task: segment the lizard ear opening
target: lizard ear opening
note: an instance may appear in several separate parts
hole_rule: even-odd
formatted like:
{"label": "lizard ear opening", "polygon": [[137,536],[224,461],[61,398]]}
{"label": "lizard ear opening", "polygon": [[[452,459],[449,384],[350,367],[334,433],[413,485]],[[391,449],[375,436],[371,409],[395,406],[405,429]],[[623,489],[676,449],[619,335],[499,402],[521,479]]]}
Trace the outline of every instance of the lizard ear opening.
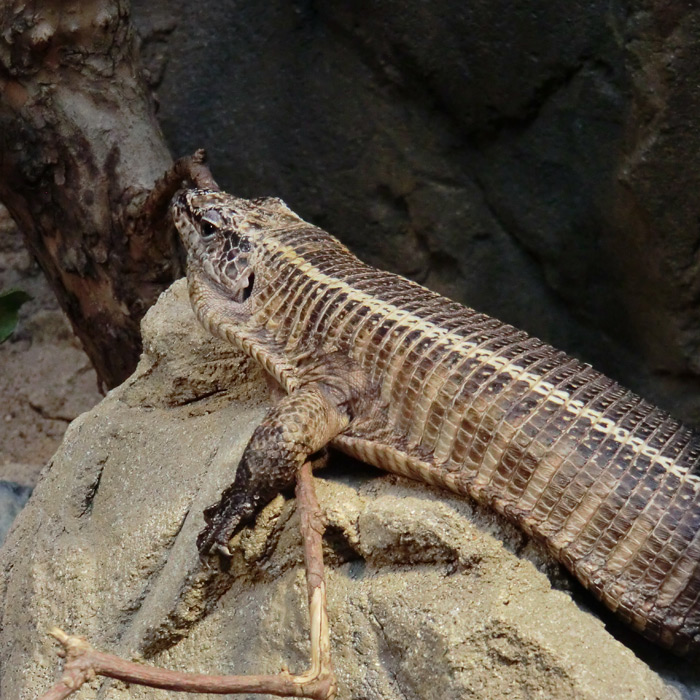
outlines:
{"label": "lizard ear opening", "polygon": [[243,289],[242,298],[243,301],[246,301],[252,294],[255,281],[255,274],[251,272],[248,278],[248,282],[247,286]]}

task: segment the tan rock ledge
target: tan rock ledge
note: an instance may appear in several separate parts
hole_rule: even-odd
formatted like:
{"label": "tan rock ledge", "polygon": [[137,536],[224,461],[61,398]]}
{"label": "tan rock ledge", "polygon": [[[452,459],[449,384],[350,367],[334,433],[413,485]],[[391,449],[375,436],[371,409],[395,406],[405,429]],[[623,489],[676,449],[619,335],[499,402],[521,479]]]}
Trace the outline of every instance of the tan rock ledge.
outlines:
{"label": "tan rock ledge", "polygon": [[[74,421],[0,553],[2,624],[0,632],[0,697],[27,700],[46,690],[57,678],[56,644],[45,632],[54,625],[88,638],[95,648],[174,669],[218,673],[276,673],[284,666],[303,671],[308,659],[308,633],[301,545],[292,500],[280,496],[262,514],[255,527],[239,536],[230,573],[207,570],[201,566],[194,541],[203,523],[202,511],[230,481],[245,443],[266,409],[266,388],[260,374],[246,359],[200,330],[192,314],[182,280],[165,293],[143,322],[145,351],[136,373],[92,410]],[[607,631],[599,620],[575,606],[567,593],[554,589],[544,571],[553,565],[513,527],[462,499],[344,461],[318,483],[318,496],[328,519],[327,574],[333,660],[341,699],[390,700],[437,700],[521,698],[665,700],[679,696]],[[179,695],[97,678],[74,695],[81,700],[161,700]]]}

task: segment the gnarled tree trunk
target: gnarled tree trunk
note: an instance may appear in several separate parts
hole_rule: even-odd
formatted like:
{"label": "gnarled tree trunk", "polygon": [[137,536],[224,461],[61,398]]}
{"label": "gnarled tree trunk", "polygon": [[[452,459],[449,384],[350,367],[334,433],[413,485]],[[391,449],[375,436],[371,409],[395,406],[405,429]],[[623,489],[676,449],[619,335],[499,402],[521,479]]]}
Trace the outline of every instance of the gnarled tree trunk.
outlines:
{"label": "gnarled tree trunk", "polygon": [[169,222],[153,219],[150,226],[143,225],[143,204],[156,179],[173,163],[155,117],[153,103],[140,71],[138,54],[129,21],[129,4],[121,0],[10,2],[0,10],[0,200],[6,205],[44,271],[104,385],[114,387],[132,372],[140,352],[139,321],[149,306],[181,271],[176,240]]}

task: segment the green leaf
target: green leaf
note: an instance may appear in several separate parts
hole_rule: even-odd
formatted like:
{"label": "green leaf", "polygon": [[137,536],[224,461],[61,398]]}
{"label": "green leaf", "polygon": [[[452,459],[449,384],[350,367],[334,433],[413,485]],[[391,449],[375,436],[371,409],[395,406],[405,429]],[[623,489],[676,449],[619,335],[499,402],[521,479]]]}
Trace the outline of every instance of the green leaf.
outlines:
{"label": "green leaf", "polygon": [[18,321],[18,312],[21,306],[32,298],[29,294],[21,290],[16,289],[12,289],[4,292],[0,292],[0,343],[4,342],[13,333]]}

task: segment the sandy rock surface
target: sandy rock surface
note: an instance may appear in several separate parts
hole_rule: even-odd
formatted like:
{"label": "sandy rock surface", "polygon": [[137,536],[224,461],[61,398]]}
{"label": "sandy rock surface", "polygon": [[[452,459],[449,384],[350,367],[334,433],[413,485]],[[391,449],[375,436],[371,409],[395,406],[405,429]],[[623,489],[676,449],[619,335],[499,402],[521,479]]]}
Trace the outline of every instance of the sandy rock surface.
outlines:
{"label": "sandy rock surface", "polygon": [[[168,667],[196,671],[254,673],[304,669],[308,652],[304,581],[297,519],[292,498],[280,496],[262,513],[254,529],[240,534],[229,574],[201,567],[194,543],[202,522],[202,511],[230,480],[246,441],[265,410],[265,387],[258,370],[232,349],[206,336],[195,324],[182,280],[167,292],[143,322],[145,354],[135,374],[94,409],[74,421],[0,553],[0,697],[27,700],[48,688],[58,675],[56,645],[44,634],[52,624],[88,638],[97,648]],[[554,589],[544,571],[557,571],[540,551],[506,523],[458,498],[339,459],[318,482],[319,499],[329,521],[327,548],[329,605],[333,655],[342,699],[395,700],[478,698],[668,699],[681,697],[627,648],[613,638],[598,619],[575,604],[568,593]],[[80,700],[165,699],[176,695],[97,679],[74,696]]]}

